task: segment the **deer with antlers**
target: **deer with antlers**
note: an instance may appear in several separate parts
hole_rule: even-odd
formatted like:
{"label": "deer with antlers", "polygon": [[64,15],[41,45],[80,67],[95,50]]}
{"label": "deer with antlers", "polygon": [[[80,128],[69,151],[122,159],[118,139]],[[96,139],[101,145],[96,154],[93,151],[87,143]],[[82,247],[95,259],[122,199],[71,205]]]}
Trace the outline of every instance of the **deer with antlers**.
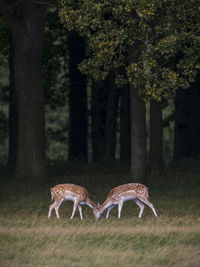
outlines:
{"label": "deer with antlers", "polygon": [[139,207],[140,208],[140,212],[138,217],[141,218],[143,212],[144,206],[143,202],[144,203],[149,206],[152,210],[155,216],[157,217],[157,214],[152,203],[148,200],[148,188],[144,185],[137,183],[129,183],[114,188],[111,190],[103,204],[93,209],[94,217],[95,215],[96,219],[100,218],[104,211],[107,209],[106,219],[108,219],[110,211],[117,205],[118,205],[118,218],[120,218],[123,205],[124,202],[129,200],[133,200]]}

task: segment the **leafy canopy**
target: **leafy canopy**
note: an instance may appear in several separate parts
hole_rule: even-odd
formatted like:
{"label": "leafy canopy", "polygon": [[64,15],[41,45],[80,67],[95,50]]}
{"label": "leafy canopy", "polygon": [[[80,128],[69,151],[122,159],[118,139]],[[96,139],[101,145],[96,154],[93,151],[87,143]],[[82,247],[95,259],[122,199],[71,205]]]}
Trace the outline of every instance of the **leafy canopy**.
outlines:
{"label": "leafy canopy", "polygon": [[111,70],[115,70],[116,74],[116,83],[120,85],[127,82],[131,83],[138,88],[139,92],[144,98],[158,100],[167,99],[173,96],[178,87],[187,88],[191,82],[195,79],[196,74],[200,67],[199,60],[200,30],[200,15],[199,17],[200,6],[198,0],[185,0],[181,1],[175,0],[84,0],[86,1],[60,0],[59,17],[69,31],[76,31],[87,40],[90,53],[88,57],[78,66],[83,73],[92,77],[96,80],[105,79]]}

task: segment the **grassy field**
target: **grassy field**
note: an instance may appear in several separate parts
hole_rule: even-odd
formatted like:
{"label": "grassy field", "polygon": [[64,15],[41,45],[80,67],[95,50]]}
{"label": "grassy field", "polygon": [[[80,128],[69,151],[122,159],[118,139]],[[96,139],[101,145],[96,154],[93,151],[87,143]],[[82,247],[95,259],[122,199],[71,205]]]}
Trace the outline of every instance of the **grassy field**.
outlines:
{"label": "grassy field", "polygon": [[72,202],[63,203],[60,208],[61,219],[56,219],[54,211],[51,218],[47,220],[48,208],[51,202],[49,188],[58,183],[71,182],[85,186],[90,193],[92,200],[102,202],[112,187],[127,182],[132,182],[126,170],[118,168],[107,169],[102,167],[77,167],[69,169],[64,174],[56,175],[51,172],[48,182],[38,185],[24,183],[20,184],[9,180],[3,180],[0,191],[0,266],[122,266],[200,266],[200,168],[196,166],[186,166],[182,169],[170,171],[163,176],[149,176],[149,190],[150,200],[154,205],[159,216],[155,218],[151,210],[146,206],[142,218],[137,218],[139,211],[138,207],[132,202],[125,203],[120,221],[117,217],[117,208],[113,209],[108,220],[104,217],[95,221],[90,207],[83,207],[84,221],[80,220],[78,211],[73,220],[69,220],[72,210]]}

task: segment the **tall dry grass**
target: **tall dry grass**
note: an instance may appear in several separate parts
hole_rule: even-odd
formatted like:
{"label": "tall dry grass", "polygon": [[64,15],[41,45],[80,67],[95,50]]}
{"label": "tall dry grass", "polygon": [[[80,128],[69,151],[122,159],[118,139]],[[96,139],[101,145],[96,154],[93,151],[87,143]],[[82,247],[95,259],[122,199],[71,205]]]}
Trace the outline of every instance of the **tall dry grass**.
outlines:
{"label": "tall dry grass", "polygon": [[87,207],[83,208],[84,221],[80,220],[78,212],[73,220],[69,220],[72,210],[72,202],[63,203],[60,209],[61,220],[56,219],[54,212],[51,218],[47,219],[48,208],[50,201],[49,188],[56,183],[69,182],[80,184],[86,187],[94,200],[102,202],[112,187],[130,181],[128,173],[116,168],[109,170],[99,168],[93,169],[83,169],[79,168],[79,173],[75,167],[67,176],[61,175],[55,178],[53,174],[47,183],[38,185],[26,183],[18,183],[8,180],[2,183],[1,190],[0,217],[0,266],[122,266],[199,266],[200,258],[200,190],[199,168],[174,170],[162,176],[150,176],[149,181],[149,190],[150,198],[160,216],[156,219],[151,211],[146,205],[142,219],[137,218],[139,211],[138,207],[132,202],[125,203],[120,221],[117,217],[117,208],[113,209],[108,220],[104,217],[99,220],[95,220],[91,209]]}

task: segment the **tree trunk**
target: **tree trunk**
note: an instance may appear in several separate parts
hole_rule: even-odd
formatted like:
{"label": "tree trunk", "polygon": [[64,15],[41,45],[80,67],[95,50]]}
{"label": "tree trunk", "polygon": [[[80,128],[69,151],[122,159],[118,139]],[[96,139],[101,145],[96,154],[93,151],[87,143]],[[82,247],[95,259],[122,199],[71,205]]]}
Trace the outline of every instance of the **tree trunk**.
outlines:
{"label": "tree trunk", "polygon": [[127,85],[122,88],[121,89],[121,96],[120,115],[120,159],[122,163],[130,164],[130,95],[129,86]]}
{"label": "tree trunk", "polygon": [[106,129],[105,142],[105,146],[104,159],[106,160],[113,159],[115,158],[116,146],[116,141],[117,121],[118,110],[119,100],[119,89],[116,87],[115,82],[115,75],[116,74],[112,73],[109,76],[109,82],[110,80],[109,87],[109,94],[107,103],[106,122]]}
{"label": "tree trunk", "polygon": [[[141,97],[139,96],[137,88],[130,83],[130,107],[131,129],[131,173],[133,177],[134,181],[146,184],[147,183],[146,178],[146,133],[145,104]],[[129,59],[130,63],[137,62],[138,59],[139,43],[134,46],[129,47]]]}
{"label": "tree trunk", "polygon": [[162,103],[158,103],[154,101],[151,101],[150,104],[150,168],[151,172],[160,171],[162,170],[163,166],[163,152],[162,133]]}
{"label": "tree trunk", "polygon": [[18,179],[40,180],[45,176],[45,137],[44,100],[41,76],[41,53],[43,36],[44,24],[46,13],[46,6],[28,1],[24,2],[24,5],[19,4],[9,6],[8,1],[2,1],[2,3],[5,17],[10,27],[13,43],[14,55],[13,59],[14,69],[14,84],[16,95],[16,103],[18,120],[17,129],[17,139],[16,166],[14,176]]}
{"label": "tree trunk", "polygon": [[175,103],[175,123],[174,144],[174,152],[173,157],[174,161],[177,161],[183,158],[185,158],[189,157],[190,152],[189,151],[189,127],[188,123],[189,119],[188,120],[189,110],[189,90],[187,90],[179,89],[176,94]]}
{"label": "tree trunk", "polygon": [[200,156],[200,72],[199,72],[196,78],[196,80],[191,86],[189,90],[189,94],[188,121],[188,127],[189,125],[188,133],[189,137],[188,138],[188,148],[189,156],[193,157],[197,157]]}
{"label": "tree trunk", "polygon": [[107,98],[108,93],[109,81],[108,79],[104,81],[94,82],[93,82],[92,86],[92,90],[91,111],[91,123],[92,151],[92,160],[95,161],[99,161],[103,159],[104,158],[105,142],[105,136],[106,114]]}
{"label": "tree trunk", "polygon": [[17,131],[18,121],[17,111],[16,100],[16,96],[14,80],[14,50],[12,38],[10,33],[10,43],[9,52],[10,50],[9,57],[9,82],[10,80],[9,89],[9,145],[8,158],[7,167],[8,171],[11,176],[14,174],[15,166],[16,168],[17,150],[17,139],[18,129]]}
{"label": "tree trunk", "polygon": [[200,72],[197,76],[195,82],[191,84],[190,88],[186,90],[180,89],[177,92],[175,102],[175,124],[174,147],[174,153],[173,157],[175,162],[185,158],[194,157],[198,157],[200,154],[200,138],[199,140],[200,132],[200,107],[199,103],[200,99]]}
{"label": "tree trunk", "polygon": [[131,113],[131,173],[133,177],[134,181],[147,184],[146,183],[146,134],[145,113],[145,104],[144,102],[138,94],[138,91],[134,86],[130,85],[130,97],[131,109],[130,107]]}
{"label": "tree trunk", "polygon": [[84,59],[85,55],[85,48],[84,39],[80,37],[75,33],[69,33],[69,42],[70,64],[70,82],[69,105],[69,111],[70,115],[69,120],[69,161],[80,161],[87,162],[88,158],[87,143],[87,135],[88,131],[87,126],[87,95],[86,80],[84,76],[80,72],[78,69],[78,64]]}

